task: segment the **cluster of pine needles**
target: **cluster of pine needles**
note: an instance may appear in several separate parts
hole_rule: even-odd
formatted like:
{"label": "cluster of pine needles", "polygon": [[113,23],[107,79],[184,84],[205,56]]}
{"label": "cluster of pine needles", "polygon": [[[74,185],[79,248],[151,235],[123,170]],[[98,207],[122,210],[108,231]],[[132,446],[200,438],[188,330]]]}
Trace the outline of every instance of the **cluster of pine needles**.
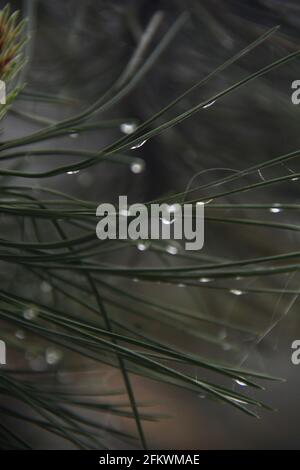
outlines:
{"label": "cluster of pine needles", "polygon": [[[95,233],[97,204],[44,186],[43,179],[74,173],[109,162],[120,165],[138,161],[129,150],[155,137],[200,112],[208,105],[230,95],[277,68],[286,66],[300,55],[300,51],[294,52],[259,69],[181,113],[176,112],[176,104],[276,34],[278,27],[272,28],[230,58],[146,121],[136,126],[135,130],[104,147],[93,151],[63,148],[39,148],[38,144],[74,134],[80,135],[110,125],[98,116],[110,110],[134,89],[156,62],[188,19],[186,15],[180,15],[151,53],[147,54],[147,44],[154,35],[157,17],[151,20],[145,32],[148,41],[141,41],[123,72],[103,95],[80,113],[58,122],[52,122],[35,132],[0,143],[0,161],[15,165],[0,166],[0,212],[8,222],[27,229],[16,230],[0,237],[0,257],[2,268],[8,271],[14,266],[19,269],[25,282],[19,289],[0,286],[0,306],[1,338],[6,341],[8,352],[16,350],[16,367],[0,367],[0,446],[5,449],[29,449],[34,444],[12,423],[21,422],[24,430],[29,426],[42,429],[68,441],[81,450],[105,448],[107,434],[123,440],[130,446],[148,448],[143,422],[160,420],[161,416],[145,411],[130,379],[135,375],[188,390],[225,403],[251,416],[257,417],[260,410],[270,408],[261,401],[232,388],[232,382],[237,381],[255,389],[262,389],[261,380],[279,380],[272,376],[214,361],[155,338],[145,329],[137,331],[129,320],[140,318],[146,324],[154,320],[164,327],[187,332],[199,339],[210,340],[205,333],[205,323],[224,326],[223,321],[149,297],[136,291],[134,281],[165,285],[207,287],[198,283],[199,279],[224,282],[225,290],[236,277],[249,278],[297,271],[299,253],[287,253],[277,256],[235,260],[203,259],[199,253],[187,256],[182,252],[180,265],[148,266],[136,267],[107,262],[107,254],[121,251],[137,243],[126,241],[98,241]],[[218,203],[219,199],[275,184],[300,176],[296,174],[261,181],[226,190],[226,184],[290,160],[300,155],[299,149],[198,187],[185,193],[163,196],[156,202],[180,203],[184,200],[196,204],[200,198],[193,197],[194,191],[205,191],[206,217],[218,223],[272,226],[277,229],[299,231],[299,227],[261,220],[228,218],[225,211],[240,209],[247,205]],[[23,367],[21,358],[26,352],[26,344],[11,334],[12,328],[34,340],[35,347],[46,347],[54,364],[57,351],[68,351],[83,375],[88,363],[115,368],[122,376],[124,390],[76,390],[54,380],[56,370],[36,371]],[[19,98],[58,103],[60,98],[26,90],[24,83],[16,84],[18,73],[24,65],[29,32],[25,21],[19,21],[19,15],[7,6],[0,12],[0,78],[7,84],[7,105],[1,108],[1,117],[13,108]],[[43,171],[28,171],[17,164],[26,157],[51,160],[52,155],[78,159]],[[101,412],[134,420],[136,427],[136,436],[103,423]],[[52,292],[51,301],[40,300],[34,286],[46,286]],[[161,242],[149,244],[148,252],[162,253]],[[188,372],[192,366],[200,371],[197,378]],[[174,117],[168,120],[163,118],[168,111],[174,111]],[[26,179],[36,179],[39,185],[26,184]],[[121,281],[132,282],[132,288],[125,287]],[[256,204],[256,209],[268,209],[267,205]],[[27,279],[33,291],[25,287]],[[21,179],[23,184],[11,184]],[[224,215],[216,218],[215,211]],[[87,417],[92,409],[93,419]],[[111,120],[113,128],[118,120]],[[204,378],[208,370],[210,379]],[[226,327],[238,328],[233,324]]]}

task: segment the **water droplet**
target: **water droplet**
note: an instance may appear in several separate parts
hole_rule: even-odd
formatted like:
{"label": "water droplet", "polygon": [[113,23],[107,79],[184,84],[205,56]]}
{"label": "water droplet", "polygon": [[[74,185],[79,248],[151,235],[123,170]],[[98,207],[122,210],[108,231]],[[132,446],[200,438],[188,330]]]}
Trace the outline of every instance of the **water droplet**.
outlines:
{"label": "water droplet", "polygon": [[142,141],[139,143],[138,143],[131,147],[131,149],[137,149],[143,146],[147,141],[148,140],[144,140]]}
{"label": "water droplet", "polygon": [[137,283],[140,281],[138,280],[140,279],[136,278],[131,279],[133,280],[133,282]]}
{"label": "water droplet", "polygon": [[33,307],[28,307],[30,308],[26,308],[23,313],[23,317],[27,320],[31,320],[35,319],[38,315],[38,314],[37,310]]}
{"label": "water droplet", "polygon": [[71,171],[68,171],[67,174],[70,175],[78,174],[80,170],[75,170]]}
{"label": "water droplet", "polygon": [[47,348],[45,353],[45,357],[47,364],[52,365],[54,365],[61,361],[61,360],[63,356],[62,351],[58,349],[53,347],[48,347],[50,348]]}
{"label": "water droplet", "polygon": [[273,213],[278,213],[282,211],[282,210],[279,206],[278,208],[279,204],[275,204],[271,209],[270,207],[270,212]]}
{"label": "water droplet", "polygon": [[141,243],[138,243],[137,247],[139,251],[146,251],[149,247],[150,243],[149,245],[149,241],[148,243],[143,242],[139,242]]}
{"label": "water droplet", "polygon": [[215,101],[216,100],[212,101],[203,106],[203,109],[205,109],[212,106],[215,102]]}
{"label": "water droplet", "polygon": [[26,335],[24,331],[22,330],[17,330],[15,333],[15,337],[20,340],[24,340]]}
{"label": "water droplet", "polygon": [[46,293],[44,294],[48,294],[52,291],[52,287],[48,282],[44,281],[41,284],[41,288],[42,292]]}
{"label": "water droplet", "polygon": [[226,397],[228,398],[232,401],[236,403],[242,404],[246,404],[246,405],[248,404],[247,401],[242,400],[229,396]]}
{"label": "water droplet", "polygon": [[120,215],[121,215],[125,217],[128,217],[130,214],[129,210],[125,209],[120,209],[120,213],[119,211]]}
{"label": "water droplet", "polygon": [[248,385],[246,383],[242,381],[237,379],[238,380],[235,380],[236,383],[241,386],[245,386],[244,387]]}
{"label": "water droplet", "polygon": [[176,255],[178,252],[178,248],[176,246],[172,245],[168,245],[166,248],[166,252],[172,255]]}
{"label": "water droplet", "polygon": [[70,138],[76,139],[77,137],[78,139],[78,135],[79,135],[76,131],[74,131],[70,133]]}
{"label": "water droplet", "polygon": [[144,162],[140,161],[142,162],[135,162],[131,164],[130,168],[133,174],[139,174],[143,172],[145,168],[145,166]]}
{"label": "water droplet", "polygon": [[172,225],[175,221],[176,219],[175,218],[171,219],[162,218],[160,219],[164,225]]}
{"label": "water droplet", "polygon": [[239,296],[243,294],[243,291],[236,289],[231,289],[230,292],[231,294]]}
{"label": "water droplet", "polygon": [[297,177],[295,177],[290,180],[294,182],[295,182],[299,180],[299,178]]}
{"label": "water droplet", "polygon": [[203,277],[199,279],[200,282],[205,283],[211,282],[213,280],[210,278]]}
{"label": "water droplet", "polygon": [[134,133],[137,128],[137,127],[136,123],[132,123],[134,122],[130,123],[123,123],[120,125],[120,129],[124,134],[129,135],[133,133]]}
{"label": "water droplet", "polygon": [[167,212],[171,214],[172,213],[176,213],[179,209],[180,207],[178,205],[174,204],[170,205],[168,205],[167,208]]}
{"label": "water droplet", "polygon": [[265,179],[263,175],[261,170],[259,168],[258,172],[259,176],[262,181],[265,181]]}
{"label": "water droplet", "polygon": [[184,288],[185,286],[185,284],[181,283],[180,283],[176,285],[180,288]]}

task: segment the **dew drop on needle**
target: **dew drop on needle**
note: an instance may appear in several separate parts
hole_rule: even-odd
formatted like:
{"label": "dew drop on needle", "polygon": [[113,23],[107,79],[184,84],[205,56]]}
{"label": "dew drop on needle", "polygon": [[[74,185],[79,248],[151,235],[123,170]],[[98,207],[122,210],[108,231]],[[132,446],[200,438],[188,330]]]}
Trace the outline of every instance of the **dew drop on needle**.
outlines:
{"label": "dew drop on needle", "polygon": [[146,251],[149,247],[149,243],[148,243],[141,242],[137,244],[137,247],[139,251]]}
{"label": "dew drop on needle", "polygon": [[243,294],[243,291],[236,289],[232,289],[231,288],[230,293],[234,295],[239,296]]}
{"label": "dew drop on needle", "polygon": [[171,219],[173,220],[165,218],[161,218],[162,223],[165,225],[172,225],[175,221],[176,219],[175,218]]}
{"label": "dew drop on needle", "polygon": [[79,135],[77,132],[73,132],[70,134],[70,138],[74,139],[78,138],[78,134]]}
{"label": "dew drop on needle", "polygon": [[58,349],[53,347],[48,347],[50,348],[47,348],[45,353],[45,357],[47,364],[52,365],[54,365],[61,361],[63,355],[61,350]]}
{"label": "dew drop on needle", "polygon": [[25,338],[25,332],[22,330],[17,330],[15,333],[15,337],[20,340],[24,340]]}
{"label": "dew drop on needle", "polygon": [[38,315],[38,314],[37,310],[33,307],[28,307],[23,311],[23,315],[24,319],[29,320],[34,320]]}
{"label": "dew drop on needle", "polygon": [[168,254],[175,255],[178,253],[178,248],[176,246],[172,245],[168,245],[166,248],[166,251]]}
{"label": "dew drop on needle", "polygon": [[209,108],[210,107],[216,102],[214,101],[216,100],[212,101],[203,106],[203,109]]}
{"label": "dew drop on needle", "polygon": [[131,149],[137,149],[143,146],[147,141],[148,140],[144,140],[132,146]]}
{"label": "dew drop on needle", "polygon": [[137,125],[134,123],[122,123],[120,126],[120,131],[127,135],[134,133],[137,128]]}
{"label": "dew drop on needle", "polygon": [[241,386],[245,387],[248,385],[246,383],[242,381],[237,379],[238,380],[235,380],[236,383]]}
{"label": "dew drop on needle", "polygon": [[282,209],[275,205],[276,206],[271,207],[270,210],[271,213],[279,213],[283,210]]}

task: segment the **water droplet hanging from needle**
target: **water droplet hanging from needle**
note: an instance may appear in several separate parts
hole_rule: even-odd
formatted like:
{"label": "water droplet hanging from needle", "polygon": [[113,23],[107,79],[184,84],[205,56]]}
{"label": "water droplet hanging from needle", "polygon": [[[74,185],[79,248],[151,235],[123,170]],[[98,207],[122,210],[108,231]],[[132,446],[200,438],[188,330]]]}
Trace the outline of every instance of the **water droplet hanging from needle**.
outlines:
{"label": "water droplet hanging from needle", "polygon": [[282,211],[282,209],[277,206],[279,205],[277,205],[273,206],[271,209],[270,207],[270,212],[273,213],[278,213]]}
{"label": "water droplet hanging from needle", "polygon": [[175,217],[171,219],[165,218],[163,217],[160,219],[163,224],[166,225],[171,225],[175,222],[176,218]]}
{"label": "water droplet hanging from needle", "polygon": [[170,204],[172,205],[168,205],[167,208],[167,212],[170,213],[176,213],[179,209],[180,211],[180,205],[178,204]]}
{"label": "water droplet hanging from needle", "polygon": [[24,319],[29,320],[34,320],[38,315],[38,314],[37,310],[33,307],[29,307],[24,310],[23,315]]}
{"label": "water droplet hanging from needle", "polygon": [[52,286],[48,283],[45,281],[44,280],[41,284],[41,289],[43,293],[48,294],[52,291]]}
{"label": "water droplet hanging from needle", "polygon": [[146,251],[149,247],[150,243],[149,245],[149,241],[148,243],[142,242],[141,242],[137,244],[137,247],[139,251]]}
{"label": "water droplet hanging from needle", "polygon": [[166,248],[166,252],[172,255],[176,255],[178,252],[178,248],[176,246],[172,245],[168,245]]}
{"label": "water droplet hanging from needle", "polygon": [[137,128],[137,125],[134,123],[122,123],[120,126],[120,131],[127,135],[134,133]]}
{"label": "water droplet hanging from needle", "polygon": [[78,138],[78,135],[80,135],[76,132],[71,132],[70,134],[70,138],[74,139]]}
{"label": "water droplet hanging from needle", "polygon": [[207,283],[212,281],[212,279],[204,277],[200,278],[199,281],[203,283]]}
{"label": "water droplet hanging from needle", "polygon": [[248,385],[246,383],[242,381],[237,379],[238,380],[235,380],[236,383],[241,386],[245,387]]}
{"label": "water droplet hanging from needle", "polygon": [[263,175],[261,170],[259,168],[258,173],[262,181],[266,181]]}
{"label": "water droplet hanging from needle", "polygon": [[127,209],[120,209],[120,215],[124,217],[128,217],[130,214],[129,210]]}
{"label": "water droplet hanging from needle", "polygon": [[15,333],[16,338],[20,340],[24,340],[26,335],[25,336],[25,332],[22,330],[17,330]]}
{"label": "water droplet hanging from needle", "polygon": [[215,102],[215,101],[216,100],[212,101],[203,106],[203,109],[205,109],[212,106]]}
{"label": "water droplet hanging from needle", "polygon": [[230,293],[234,295],[239,296],[243,294],[243,291],[236,289],[232,289],[231,288]]}
{"label": "water droplet hanging from needle", "polygon": [[61,360],[63,356],[62,351],[59,350],[59,349],[52,347],[50,347],[46,349],[45,357],[47,364],[52,365],[54,365],[61,361]]}
{"label": "water droplet hanging from needle", "polygon": [[147,141],[148,140],[144,140],[142,141],[139,143],[138,143],[131,147],[131,149],[137,149],[143,146]]}

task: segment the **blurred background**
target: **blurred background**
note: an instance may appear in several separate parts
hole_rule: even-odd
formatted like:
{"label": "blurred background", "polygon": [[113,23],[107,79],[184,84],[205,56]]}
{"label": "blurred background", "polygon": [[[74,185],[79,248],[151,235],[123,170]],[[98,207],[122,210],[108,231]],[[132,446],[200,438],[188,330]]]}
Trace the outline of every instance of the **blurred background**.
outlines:
{"label": "blurred background", "polygon": [[[1,139],[7,140],[41,128],[36,116],[43,117],[45,123],[68,117],[97,99],[124,70],[151,19],[156,15],[158,24],[149,50],[154,49],[177,19],[183,17],[182,25],[154,65],[130,93],[100,117],[107,120],[121,119],[121,124],[81,135],[75,133],[59,139],[59,145],[46,141],[42,148],[66,146],[70,149],[100,149],[127,133],[126,125],[143,122],[271,27],[281,25],[276,34],[178,103],[176,109],[155,121],[156,125],[186,110],[270,63],[299,48],[300,4],[295,0],[242,0],[167,0],[61,0],[12,1],[14,8],[21,8],[22,16],[29,16],[30,41],[26,51],[30,59],[23,72],[28,90],[70,98],[70,103],[63,105],[20,99],[2,125]],[[165,416],[155,423],[145,423],[144,427],[150,449],[300,449],[298,428],[300,368],[291,363],[291,343],[300,337],[300,327],[298,305],[299,275],[297,271],[287,274],[218,280],[200,279],[191,286],[170,285],[118,280],[116,285],[177,307],[200,313],[219,322],[190,324],[191,331],[161,325],[153,314],[150,321],[135,317],[135,327],[180,348],[235,366],[241,366],[286,379],[286,383],[266,383],[266,391],[253,392],[236,383],[232,387],[259,398],[278,411],[261,411],[259,420],[243,415],[240,411],[205,396],[132,375],[132,383],[138,399]],[[178,125],[158,135],[130,153],[137,158],[136,164],[119,165],[108,162],[74,174],[43,179],[41,184],[92,202],[115,202],[120,194],[128,194],[130,202],[143,202],[203,185],[300,148],[299,117],[300,107],[291,103],[292,82],[300,78],[299,57],[225,97]],[[199,255],[201,259],[236,260],[295,252],[300,248],[298,230],[277,229],[274,224],[299,225],[299,211],[277,207],[300,203],[300,179],[295,177],[280,183],[222,197],[215,203],[255,205],[248,207],[214,209],[207,205],[204,248]],[[65,352],[51,366],[58,378],[68,384],[80,382],[104,384],[110,388],[119,388],[122,384],[118,371],[103,367],[91,372],[83,360],[81,372],[67,373],[71,360]],[[122,262],[130,266],[178,265],[182,248],[173,244],[160,253],[141,248],[110,255],[109,262]],[[232,189],[300,172],[299,159],[257,171],[226,186]],[[33,296],[41,286],[17,268],[8,272],[2,267],[1,284],[17,290],[21,288]],[[36,448],[72,448],[70,444],[22,424],[24,432],[30,435]],[[29,158],[21,164],[21,169],[43,171],[66,161],[61,155],[50,160]],[[24,359],[16,352],[14,367],[28,366],[41,373],[50,365],[28,351]],[[119,429],[134,431],[134,423],[130,420],[108,415],[103,420]],[[266,221],[272,226],[222,223],[212,219],[220,217]],[[225,187],[194,190],[193,198],[208,198]],[[108,435],[103,440],[112,448],[135,448]],[[35,179],[11,178],[10,183],[36,185]],[[196,367],[189,372],[196,378],[210,376]],[[116,310],[112,313],[116,319],[121,313]],[[11,230],[4,220],[4,230]],[[265,209],[254,207],[258,204],[265,205]],[[49,294],[45,285],[43,295]]]}

